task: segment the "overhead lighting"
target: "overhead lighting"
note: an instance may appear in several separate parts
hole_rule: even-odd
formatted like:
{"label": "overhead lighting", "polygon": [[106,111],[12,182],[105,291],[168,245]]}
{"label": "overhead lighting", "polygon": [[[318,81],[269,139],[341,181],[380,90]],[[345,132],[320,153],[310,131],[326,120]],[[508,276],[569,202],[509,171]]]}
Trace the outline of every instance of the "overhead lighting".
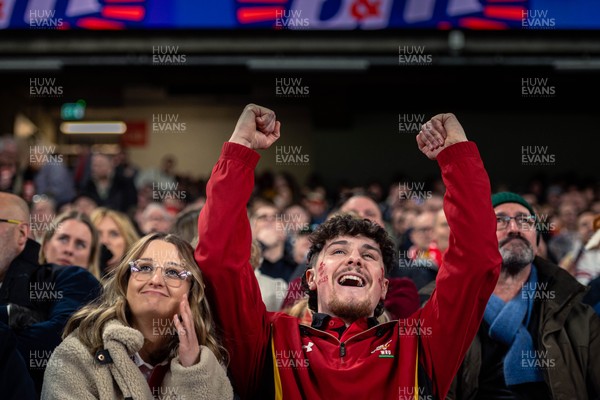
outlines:
{"label": "overhead lighting", "polygon": [[60,128],[61,132],[65,134],[123,134],[127,131],[127,127],[125,123],[121,121],[106,121],[104,122],[65,122],[61,123]]}
{"label": "overhead lighting", "polygon": [[341,71],[366,71],[369,67],[369,61],[365,59],[338,58],[318,58],[312,59],[304,58],[282,59],[276,59],[256,58],[247,61],[247,67],[251,70],[274,70],[278,71],[285,70],[305,70],[324,71],[328,70]]}
{"label": "overhead lighting", "polygon": [[14,133],[16,137],[23,138],[27,138],[32,136],[38,131],[38,127],[28,118],[20,113],[16,115],[14,123]]}

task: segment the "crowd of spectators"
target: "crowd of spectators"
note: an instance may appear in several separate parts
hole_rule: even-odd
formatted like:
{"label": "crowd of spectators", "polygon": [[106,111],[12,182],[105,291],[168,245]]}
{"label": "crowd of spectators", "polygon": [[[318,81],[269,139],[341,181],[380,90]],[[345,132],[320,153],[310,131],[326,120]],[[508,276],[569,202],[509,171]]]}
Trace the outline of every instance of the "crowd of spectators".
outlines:
{"label": "crowd of spectators", "polygon": [[[197,227],[198,216],[205,202],[205,179],[196,180],[176,173],[177,158],[167,154],[156,168],[144,170],[131,163],[125,150],[113,155],[82,151],[70,166],[65,158],[56,153],[41,155],[37,149],[28,164],[20,162],[19,144],[10,136],[0,138],[0,191],[15,194],[25,200],[30,207],[29,238],[40,245],[39,262],[83,267],[101,282],[139,238],[150,233],[176,233],[193,246],[198,242]],[[444,259],[450,232],[442,206],[445,189],[442,181],[421,181],[404,177],[390,183],[371,181],[363,185],[338,187],[334,190],[324,185],[314,175],[304,186],[287,172],[262,171],[255,176],[255,187],[248,208],[253,240],[252,261],[268,311],[282,310],[302,318],[309,318],[310,313],[302,285],[310,234],[315,228],[334,215],[345,213],[368,219],[385,228],[395,242],[398,262],[390,274],[390,288],[383,318],[394,319],[406,317],[416,310],[427,296],[419,298],[419,291],[433,282]],[[584,300],[600,312],[600,186],[598,182],[548,181],[537,179],[521,190],[510,185],[492,182],[492,192],[507,190],[518,192],[535,208],[539,235],[538,255],[562,267],[583,284],[591,287]]]}

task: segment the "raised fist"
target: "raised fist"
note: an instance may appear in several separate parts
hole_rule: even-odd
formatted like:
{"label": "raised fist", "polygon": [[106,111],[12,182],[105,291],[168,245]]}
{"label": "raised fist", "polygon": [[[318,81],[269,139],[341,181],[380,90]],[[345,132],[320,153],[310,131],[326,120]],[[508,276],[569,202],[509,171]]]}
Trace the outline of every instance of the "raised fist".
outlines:
{"label": "raised fist", "polygon": [[456,143],[467,141],[466,135],[461,125],[453,113],[446,113],[436,115],[424,124],[423,124],[419,133],[416,138],[419,148],[428,158],[434,160],[441,151],[450,146]]}
{"label": "raised fist", "polygon": [[280,129],[281,123],[277,120],[274,112],[267,108],[254,104],[248,104],[244,109],[238,120],[233,133],[229,141],[240,144],[255,150],[260,149],[268,149],[280,136]]}

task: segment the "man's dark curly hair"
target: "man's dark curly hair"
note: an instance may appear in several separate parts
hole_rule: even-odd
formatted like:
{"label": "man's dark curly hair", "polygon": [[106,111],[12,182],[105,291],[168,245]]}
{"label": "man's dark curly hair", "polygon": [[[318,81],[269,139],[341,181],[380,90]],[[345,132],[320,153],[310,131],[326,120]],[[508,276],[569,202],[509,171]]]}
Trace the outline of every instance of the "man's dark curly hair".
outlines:
{"label": "man's dark curly hair", "polygon": [[[373,240],[379,245],[381,252],[386,276],[388,276],[395,264],[396,259],[394,242],[384,228],[368,219],[360,219],[348,214],[340,214],[329,219],[319,226],[309,237],[311,244],[307,257],[307,270],[315,266],[318,256],[327,242],[337,237],[344,236],[357,236],[361,235]],[[309,309],[316,312],[318,307],[316,290],[309,290],[305,273],[302,278],[302,290],[307,294],[309,299],[308,304]],[[380,301],[373,314],[377,317],[383,312],[383,302]]]}

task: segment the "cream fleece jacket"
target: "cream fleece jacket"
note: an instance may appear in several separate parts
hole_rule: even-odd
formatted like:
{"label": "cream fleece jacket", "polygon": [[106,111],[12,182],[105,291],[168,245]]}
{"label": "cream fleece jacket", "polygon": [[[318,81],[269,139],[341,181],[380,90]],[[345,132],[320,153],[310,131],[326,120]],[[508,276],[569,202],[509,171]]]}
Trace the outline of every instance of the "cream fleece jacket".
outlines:
{"label": "cream fleece jacket", "polygon": [[91,399],[108,400],[123,399],[198,400],[233,399],[233,390],[225,369],[207,347],[201,346],[200,362],[190,367],[182,367],[178,357],[171,360],[170,369],[165,376],[161,387],[152,392],[143,375],[130,357],[142,347],[144,339],[140,332],[115,320],[106,323],[103,335],[104,349],[109,352],[112,363],[101,363],[79,340],[73,331],[55,350],[48,362],[45,372],[41,398],[45,400],[84,400]]}

